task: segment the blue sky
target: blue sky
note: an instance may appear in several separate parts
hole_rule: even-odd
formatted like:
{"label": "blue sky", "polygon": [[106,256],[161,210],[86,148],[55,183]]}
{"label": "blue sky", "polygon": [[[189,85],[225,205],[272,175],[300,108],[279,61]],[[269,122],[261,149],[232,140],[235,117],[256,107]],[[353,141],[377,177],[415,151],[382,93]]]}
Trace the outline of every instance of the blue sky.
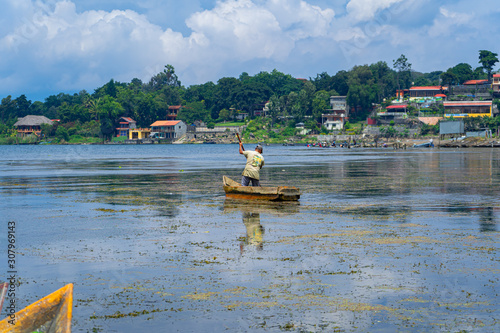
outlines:
{"label": "blue sky", "polygon": [[168,64],[173,65],[183,85],[187,86],[217,80],[223,77],[238,77],[243,71],[252,74],[275,69],[299,78],[308,78],[325,71],[332,75],[341,70],[382,60],[392,66],[392,61],[402,54],[406,55],[414,70],[425,72],[444,70],[462,62],[478,67],[478,51],[484,49],[500,53],[500,7],[497,0],[235,0],[148,0],[142,1],[120,0],[0,0],[0,98],[25,94],[32,100],[43,100],[50,95],[62,92],[73,93],[84,89],[91,93],[112,78],[125,83],[136,77],[146,81]]}

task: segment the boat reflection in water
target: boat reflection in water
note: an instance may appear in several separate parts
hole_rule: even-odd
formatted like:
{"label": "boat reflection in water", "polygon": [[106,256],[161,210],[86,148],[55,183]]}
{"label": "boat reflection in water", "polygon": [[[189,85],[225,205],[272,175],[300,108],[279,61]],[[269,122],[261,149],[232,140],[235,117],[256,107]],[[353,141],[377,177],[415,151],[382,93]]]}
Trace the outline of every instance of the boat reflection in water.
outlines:
{"label": "boat reflection in water", "polygon": [[246,231],[246,235],[240,239],[240,255],[244,252],[245,247],[253,248],[259,251],[263,250],[265,229],[261,222],[261,214],[265,215],[267,214],[282,217],[290,216],[299,213],[300,203],[296,202],[267,202],[247,200],[244,201],[231,199],[226,199],[223,206],[224,213],[232,213],[241,212],[243,224],[245,225]]}

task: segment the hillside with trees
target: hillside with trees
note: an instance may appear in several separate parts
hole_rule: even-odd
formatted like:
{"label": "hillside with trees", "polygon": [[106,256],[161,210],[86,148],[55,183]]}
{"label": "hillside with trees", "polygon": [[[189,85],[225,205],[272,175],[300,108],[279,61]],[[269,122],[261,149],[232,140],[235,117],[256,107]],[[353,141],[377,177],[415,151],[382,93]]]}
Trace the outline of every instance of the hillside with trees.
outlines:
{"label": "hillside with trees", "polygon": [[342,70],[333,75],[323,72],[307,79],[299,79],[278,71],[262,72],[252,76],[244,72],[237,78],[231,77],[220,78],[216,83],[212,82],[184,87],[172,66],[167,64],[162,72],[155,75],[146,83],[136,78],[127,83],[111,80],[91,93],[84,90],[74,94],[61,94],[48,96],[44,102],[28,100],[24,94],[15,98],[8,96],[2,98],[0,106],[0,137],[11,137],[15,135],[14,124],[18,118],[28,115],[43,115],[50,119],[60,119],[54,126],[46,126],[43,130],[45,135],[67,141],[68,137],[112,139],[118,117],[130,117],[137,121],[137,127],[148,127],[157,120],[165,119],[168,107],[174,105],[183,105],[177,118],[190,124],[197,120],[213,124],[232,120],[237,113],[246,113],[252,117],[254,109],[262,109],[268,101],[270,126],[286,127],[290,122],[304,122],[307,128],[317,133],[321,130],[321,116],[329,106],[329,96],[347,96],[347,102],[352,107],[349,122],[364,122],[373,109],[373,104],[380,104],[394,97],[397,89],[406,89],[415,86],[460,84],[470,79],[485,79],[491,76],[495,65],[498,61],[497,54],[481,49],[477,68],[465,63],[461,63],[444,71],[421,73],[413,70],[406,56],[402,55],[392,63],[392,67],[382,61],[369,65],[355,66],[349,70]]}

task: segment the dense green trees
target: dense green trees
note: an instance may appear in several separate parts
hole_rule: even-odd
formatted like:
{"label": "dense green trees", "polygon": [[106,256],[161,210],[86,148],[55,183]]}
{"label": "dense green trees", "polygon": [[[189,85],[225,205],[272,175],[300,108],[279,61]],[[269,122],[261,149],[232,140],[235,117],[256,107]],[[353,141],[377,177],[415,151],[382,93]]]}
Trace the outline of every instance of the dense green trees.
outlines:
{"label": "dense green trees", "polygon": [[450,86],[454,84],[458,84],[458,78],[456,74],[454,74],[449,68],[449,70],[441,74],[441,76],[442,84],[449,87]]}
{"label": "dense green trees", "polygon": [[[461,63],[443,72],[418,73],[412,70],[408,58],[404,55],[393,61],[392,68],[382,61],[369,65],[355,66],[348,71],[342,70],[333,75],[323,72],[308,80],[294,78],[275,69],[270,72],[263,71],[252,76],[244,72],[238,77],[224,77],[217,81],[186,87],[182,86],[173,66],[168,65],[146,83],[134,77],[129,83],[118,82],[112,79],[91,94],[83,90],[76,94],[62,94],[48,96],[44,102],[31,102],[24,94],[16,98],[9,96],[2,98],[0,105],[0,134],[7,135],[18,118],[28,115],[43,115],[51,119],[60,119],[60,123],[70,134],[77,133],[82,136],[97,135],[106,138],[111,137],[115,131],[117,118],[127,116],[136,120],[138,127],[148,127],[157,120],[165,119],[170,105],[184,105],[177,118],[190,123],[200,119],[207,123],[231,120],[237,113],[244,112],[252,116],[256,110],[261,110],[267,102],[272,126],[280,122],[286,127],[292,122],[305,122],[312,128],[321,123],[321,116],[330,106],[330,96],[338,95],[345,96],[351,109],[350,120],[363,120],[373,108],[374,103],[389,103],[389,99],[395,96],[396,89],[407,89],[414,85],[450,85],[461,84],[468,80],[485,78],[491,75],[493,68],[498,61],[497,54],[483,49],[479,53],[479,62],[482,66],[474,69],[470,64]],[[61,128],[57,134],[61,138],[66,138],[65,130]],[[50,132],[56,135],[57,125]]]}
{"label": "dense green trees", "polygon": [[356,66],[350,71],[348,80],[349,90],[347,96],[347,101],[348,105],[355,108],[351,113],[351,118],[358,120],[365,118],[372,109],[372,103],[376,103],[378,96],[378,86],[376,80],[370,67],[366,65],[362,66]]}
{"label": "dense green trees", "polygon": [[397,75],[396,81],[398,88],[398,90],[410,88],[411,82],[411,63],[407,62],[409,61],[403,53],[399,58],[393,61],[393,67],[396,71]]}
{"label": "dense green trees", "polygon": [[193,123],[194,121],[199,120],[203,121],[206,123],[212,121],[209,110],[208,112],[203,101],[198,101],[196,102],[192,102],[188,103],[179,111],[178,115],[178,119],[183,121],[189,125]]}
{"label": "dense green trees", "polygon": [[453,73],[456,77],[456,79],[458,84],[462,84],[468,80],[470,80],[474,78],[472,66],[468,64],[464,63],[461,63],[450,69],[452,74]]}
{"label": "dense green trees", "polygon": [[450,68],[445,72],[441,73],[440,75],[443,85],[459,85],[469,80],[488,79],[487,74],[484,73],[483,67],[478,67],[473,69],[471,65],[466,63],[460,63],[455,66]]}
{"label": "dense green trees", "polygon": [[490,80],[492,71],[495,64],[499,62],[498,58],[498,54],[490,51],[484,50],[480,50],[479,53],[479,62],[487,73],[488,77],[487,75],[488,80]]}

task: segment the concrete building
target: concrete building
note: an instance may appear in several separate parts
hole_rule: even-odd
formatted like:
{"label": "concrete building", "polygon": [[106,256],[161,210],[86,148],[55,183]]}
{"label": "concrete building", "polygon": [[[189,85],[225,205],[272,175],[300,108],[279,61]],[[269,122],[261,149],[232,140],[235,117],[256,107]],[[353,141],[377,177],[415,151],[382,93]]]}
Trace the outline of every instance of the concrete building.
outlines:
{"label": "concrete building", "polygon": [[149,138],[151,133],[151,129],[150,128],[146,129],[142,128],[137,128],[129,130],[129,140],[141,140]]}
{"label": "concrete building", "polygon": [[348,119],[349,110],[349,106],[347,105],[346,96],[330,96],[330,109],[325,110],[326,114],[322,114],[322,125],[329,130],[342,130],[345,124]]}
{"label": "concrete building", "polygon": [[492,115],[492,101],[461,101],[457,102],[442,102],[445,108],[445,112],[444,117],[464,118],[465,117],[482,117],[486,116],[491,117]]}
{"label": "concrete building", "polygon": [[175,121],[164,120],[160,121],[157,121],[151,125],[151,136],[155,138],[168,140],[172,141],[176,140],[180,138],[186,134],[187,128],[186,124],[182,121]]}
{"label": "concrete building", "polygon": [[495,74],[493,75],[492,88],[493,92],[498,94],[499,92],[500,94],[500,74]]}

